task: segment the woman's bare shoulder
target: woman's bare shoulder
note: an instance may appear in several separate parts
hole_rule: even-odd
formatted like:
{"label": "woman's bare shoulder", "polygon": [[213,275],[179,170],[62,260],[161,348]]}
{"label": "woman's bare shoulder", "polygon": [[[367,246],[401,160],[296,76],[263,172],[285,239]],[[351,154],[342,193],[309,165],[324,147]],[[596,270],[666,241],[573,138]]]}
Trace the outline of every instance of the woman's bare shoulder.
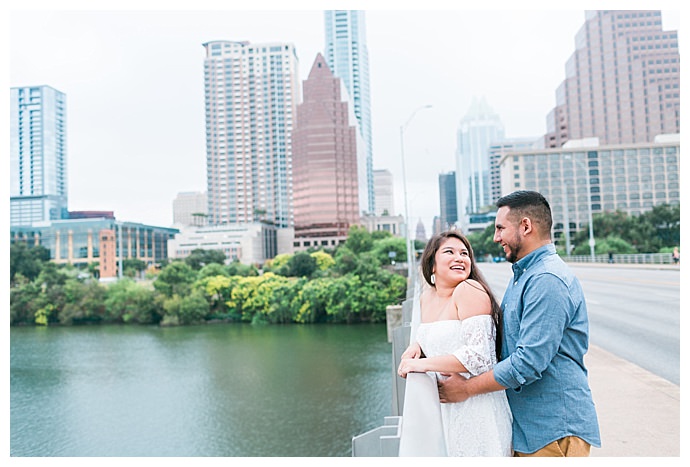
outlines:
{"label": "woman's bare shoulder", "polygon": [[488,293],[480,283],[472,279],[468,279],[457,285],[453,293],[453,298],[456,304],[459,318],[464,319],[472,316],[491,313],[491,304]]}

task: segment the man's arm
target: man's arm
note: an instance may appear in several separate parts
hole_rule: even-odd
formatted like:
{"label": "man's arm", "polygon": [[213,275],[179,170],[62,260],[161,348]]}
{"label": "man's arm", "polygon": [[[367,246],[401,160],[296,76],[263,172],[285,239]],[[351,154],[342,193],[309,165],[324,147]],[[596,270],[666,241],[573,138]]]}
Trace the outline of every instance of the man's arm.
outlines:
{"label": "man's arm", "polygon": [[447,375],[448,379],[438,381],[439,398],[441,403],[456,402],[461,402],[475,395],[498,391],[507,389],[497,382],[494,377],[493,370],[490,370],[475,377],[467,379],[455,373]]}

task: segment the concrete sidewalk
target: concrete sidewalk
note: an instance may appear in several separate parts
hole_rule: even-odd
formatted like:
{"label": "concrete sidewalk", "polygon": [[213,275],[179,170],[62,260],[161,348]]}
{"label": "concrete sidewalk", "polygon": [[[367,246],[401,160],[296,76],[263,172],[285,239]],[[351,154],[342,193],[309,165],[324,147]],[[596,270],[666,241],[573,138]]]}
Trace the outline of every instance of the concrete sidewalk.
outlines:
{"label": "concrete sidewalk", "polygon": [[680,387],[598,347],[590,345],[589,351],[585,358],[585,363],[589,371],[589,380],[599,420],[602,444],[602,448],[592,448],[591,457],[609,456],[614,457],[680,457]]}

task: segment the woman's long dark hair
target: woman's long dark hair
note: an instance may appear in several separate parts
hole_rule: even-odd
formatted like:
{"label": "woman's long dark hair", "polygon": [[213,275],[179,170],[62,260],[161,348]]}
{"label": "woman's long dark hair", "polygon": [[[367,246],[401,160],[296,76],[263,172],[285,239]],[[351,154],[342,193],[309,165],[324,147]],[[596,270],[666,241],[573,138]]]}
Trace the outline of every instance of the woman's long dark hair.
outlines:
{"label": "woman's long dark hair", "polygon": [[459,232],[454,230],[449,230],[436,235],[429,240],[421,257],[421,268],[423,277],[429,285],[435,288],[435,285],[431,281],[431,277],[435,263],[435,255],[445,241],[449,238],[455,238],[459,240],[467,247],[471,263],[471,267],[470,274],[468,278],[476,281],[482,286],[489,297],[491,305],[491,312],[490,314],[496,330],[495,342],[496,358],[500,361],[501,357],[503,329],[502,316],[502,310],[484,277],[476,265],[472,248],[467,238]]}

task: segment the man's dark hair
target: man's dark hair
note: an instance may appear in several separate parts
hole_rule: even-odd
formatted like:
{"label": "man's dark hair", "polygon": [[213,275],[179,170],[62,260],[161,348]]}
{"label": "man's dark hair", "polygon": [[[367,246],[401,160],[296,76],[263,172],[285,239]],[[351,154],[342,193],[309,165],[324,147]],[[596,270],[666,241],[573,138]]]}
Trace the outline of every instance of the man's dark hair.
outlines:
{"label": "man's dark hair", "polygon": [[509,216],[513,221],[518,222],[524,217],[529,218],[533,224],[537,225],[540,232],[543,236],[550,236],[552,225],[552,217],[550,205],[543,195],[535,191],[519,190],[502,197],[497,200],[496,205],[498,209],[506,205],[510,210]]}

